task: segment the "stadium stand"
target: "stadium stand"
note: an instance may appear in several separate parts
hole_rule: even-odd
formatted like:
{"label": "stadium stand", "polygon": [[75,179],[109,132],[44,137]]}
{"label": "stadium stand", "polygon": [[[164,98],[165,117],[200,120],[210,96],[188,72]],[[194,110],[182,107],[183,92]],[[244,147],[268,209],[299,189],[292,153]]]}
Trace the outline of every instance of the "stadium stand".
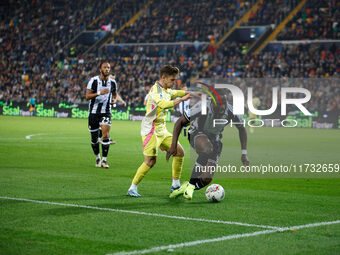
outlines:
{"label": "stadium stand", "polygon": [[299,2],[296,0],[288,0],[290,1],[282,0],[267,0],[262,3],[261,3],[257,11],[251,13],[248,22],[244,25],[266,25],[273,24],[278,25],[289,13],[297,4]]}
{"label": "stadium stand", "polygon": [[304,8],[298,14],[287,26],[278,37],[279,40],[293,40],[316,39],[339,39],[340,37],[339,27],[340,13],[340,5],[339,1],[333,0],[311,0],[306,3]]}
{"label": "stadium stand", "polygon": [[181,71],[180,80],[176,83],[180,86],[189,81],[191,77],[196,76],[201,69],[204,62],[203,59],[208,57],[207,55],[202,49],[205,45],[193,44],[184,45],[176,44],[171,45],[150,45],[105,47],[104,49],[103,56],[115,56],[113,59],[114,72],[118,77],[122,95],[132,104],[142,104],[144,100],[144,96],[147,91],[146,87],[150,87],[158,77],[158,70],[162,65],[171,64],[179,66]]}
{"label": "stadium stand", "polygon": [[[340,51],[339,44],[335,43],[327,47],[322,44],[285,44],[280,51],[266,49],[254,56],[247,54],[246,48],[250,48],[250,42],[224,41],[218,49],[213,48],[215,40],[223,36],[254,3],[253,1],[229,1],[230,5],[223,5],[221,1],[196,0],[192,2],[182,1],[169,1],[165,4],[155,0],[137,21],[120,32],[111,43],[133,43],[133,45],[107,44],[96,51],[85,55],[72,53],[71,49],[65,46],[78,34],[86,28],[101,31],[101,27],[112,23],[111,30],[116,30],[129,20],[138,10],[145,6],[146,1],[101,1],[96,8],[91,7],[91,1],[84,0],[70,3],[62,0],[57,2],[47,1],[31,1],[15,9],[15,1],[2,3],[0,29],[1,34],[0,91],[1,101],[26,101],[34,94],[39,102],[54,102],[85,103],[84,88],[90,76],[97,72],[98,59],[107,59],[111,62],[119,84],[123,98],[132,106],[141,105],[148,89],[157,78],[159,67],[166,63],[177,65],[181,68],[181,77],[177,86],[188,85],[193,78],[204,77],[235,77],[278,78],[287,77],[306,78],[339,77],[340,69],[339,55]],[[339,39],[338,25],[339,7],[335,1],[329,0],[307,5],[280,35],[280,39],[328,38]],[[246,25],[262,24],[267,25],[273,24],[277,25],[292,8],[296,5],[297,1],[278,1],[265,4],[251,17]],[[329,108],[339,108],[339,90],[334,84],[326,88],[314,87],[312,93],[318,96],[312,103]],[[310,37],[309,25],[320,28]],[[280,8],[273,8],[274,4],[280,4]],[[208,65],[215,62],[209,71]],[[139,44],[148,42],[160,44]],[[180,43],[187,40],[188,44]],[[78,51],[84,52],[85,48]]]}
{"label": "stadium stand", "polygon": [[315,78],[335,76],[339,74],[339,58],[340,48],[334,44],[329,49],[325,48],[321,45],[299,44],[289,44],[284,46],[281,52],[264,51],[254,56],[242,53],[244,43],[226,42],[220,49],[217,54],[217,64],[212,70],[218,75],[223,78],[232,76],[261,78],[266,77],[278,78],[283,77]]}
{"label": "stadium stand", "polygon": [[209,41],[211,37],[218,38],[242,16],[251,5],[250,1],[235,1],[231,0],[225,1],[220,0],[216,1],[209,1],[197,0],[188,2],[184,0],[171,0],[164,2],[155,1],[139,20],[130,26],[121,33],[118,38],[113,39],[117,43],[135,43],[158,42],[192,41]]}

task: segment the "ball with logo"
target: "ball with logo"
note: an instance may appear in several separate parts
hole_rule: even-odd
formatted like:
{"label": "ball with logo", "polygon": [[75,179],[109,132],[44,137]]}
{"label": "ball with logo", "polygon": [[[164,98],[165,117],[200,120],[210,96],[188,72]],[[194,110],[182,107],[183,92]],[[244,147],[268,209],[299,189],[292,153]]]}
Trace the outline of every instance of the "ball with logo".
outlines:
{"label": "ball with logo", "polygon": [[214,202],[218,202],[222,201],[225,197],[225,192],[222,186],[218,184],[213,184],[209,186],[208,186],[205,193],[207,200]]}

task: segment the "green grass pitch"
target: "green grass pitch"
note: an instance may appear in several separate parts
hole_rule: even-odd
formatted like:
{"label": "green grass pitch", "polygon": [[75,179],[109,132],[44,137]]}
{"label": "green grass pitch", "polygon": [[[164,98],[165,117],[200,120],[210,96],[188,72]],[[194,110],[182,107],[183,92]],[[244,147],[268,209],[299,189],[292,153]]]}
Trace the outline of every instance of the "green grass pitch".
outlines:
{"label": "green grass pitch", "polygon": [[[139,188],[142,198],[138,199],[127,197],[126,192],[136,171],[143,159],[140,132],[140,122],[113,121],[111,135],[118,144],[111,146],[108,159],[110,169],[94,168],[95,160],[90,145],[90,135],[87,129],[87,120],[26,117],[0,117],[0,213],[0,254],[110,254],[133,251],[137,254],[155,247],[154,254],[340,254],[340,224],[335,224],[268,233],[245,235],[260,231],[269,231],[271,227],[287,227],[340,220],[340,178],[306,179],[249,179],[238,179],[219,176],[212,182],[221,184],[226,189],[226,199],[220,203],[211,203],[206,200],[203,191],[195,191],[193,201],[186,201],[182,198],[172,200],[168,198],[171,180],[171,163],[165,162],[165,153],[160,151],[156,165],[145,178]],[[340,130],[261,128],[248,136],[248,153],[251,163],[340,163]],[[224,152],[233,164],[240,164],[240,148],[237,131],[233,128],[225,130],[224,137],[227,141]],[[187,180],[190,175],[189,143],[182,136],[180,140],[187,153],[182,180]],[[155,214],[213,220],[213,222],[183,218],[166,218]],[[3,197],[36,200],[32,201],[11,200]],[[191,242],[218,238],[227,237],[223,240]],[[70,205],[92,206],[97,208],[74,207]],[[234,224],[236,222],[252,224],[248,226]],[[173,124],[168,123],[168,130],[172,131]],[[36,201],[47,201],[52,203],[44,204]],[[27,135],[36,135],[26,140]],[[142,212],[151,214],[136,214]]]}

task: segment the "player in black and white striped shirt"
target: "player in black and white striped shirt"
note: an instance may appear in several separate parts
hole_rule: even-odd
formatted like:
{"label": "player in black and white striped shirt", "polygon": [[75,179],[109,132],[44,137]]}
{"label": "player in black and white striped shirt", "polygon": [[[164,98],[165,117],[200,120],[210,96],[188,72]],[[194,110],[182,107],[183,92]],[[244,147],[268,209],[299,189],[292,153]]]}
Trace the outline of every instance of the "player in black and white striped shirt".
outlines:
{"label": "player in black and white striped shirt", "polygon": [[[101,62],[99,67],[100,75],[91,78],[87,86],[86,95],[86,99],[89,100],[89,119],[88,123],[91,134],[91,143],[93,151],[97,158],[96,161],[96,166],[99,167],[108,168],[109,166],[107,163],[107,157],[111,141],[109,135],[111,124],[111,103],[116,101],[120,101],[125,105],[125,103],[118,94],[118,86],[115,80],[111,74],[110,76],[110,64],[107,62]],[[100,131],[102,133],[102,137],[101,141],[102,145],[102,153],[103,159],[101,160],[100,156],[98,139]]]}
{"label": "player in black and white striped shirt", "polygon": [[[190,107],[189,102],[190,104],[190,100],[185,100],[187,101],[182,101],[182,102],[178,104],[177,109],[182,115],[186,112],[189,111]],[[187,126],[184,126],[183,129],[184,133],[183,131],[184,136],[187,136]],[[185,87],[181,89],[186,90],[188,89]]]}

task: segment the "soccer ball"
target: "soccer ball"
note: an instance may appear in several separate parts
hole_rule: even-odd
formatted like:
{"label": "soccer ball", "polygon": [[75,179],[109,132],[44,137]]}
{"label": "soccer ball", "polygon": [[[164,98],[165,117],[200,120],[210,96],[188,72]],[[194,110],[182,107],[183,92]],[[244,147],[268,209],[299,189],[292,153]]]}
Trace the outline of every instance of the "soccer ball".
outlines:
{"label": "soccer ball", "polygon": [[225,197],[225,192],[222,186],[218,184],[213,184],[208,187],[207,188],[205,193],[207,200],[214,202],[218,202],[222,201]]}

